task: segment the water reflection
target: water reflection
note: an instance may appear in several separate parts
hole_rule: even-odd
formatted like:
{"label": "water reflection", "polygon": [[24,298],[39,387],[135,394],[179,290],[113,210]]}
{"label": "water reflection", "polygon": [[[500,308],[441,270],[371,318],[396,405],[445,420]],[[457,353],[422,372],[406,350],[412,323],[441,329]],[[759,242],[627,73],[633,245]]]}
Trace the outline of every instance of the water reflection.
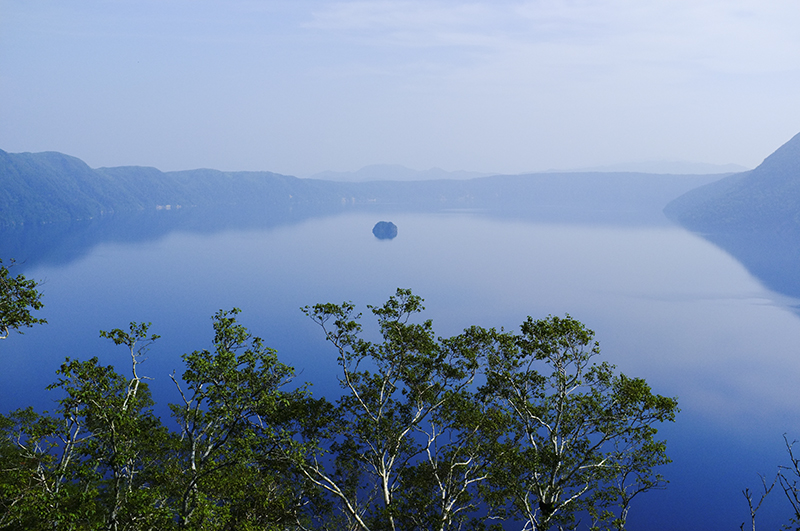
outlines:
{"label": "water reflection", "polygon": [[[666,193],[657,187],[655,197],[638,198],[600,197],[594,188],[587,186],[589,196],[551,205],[526,199],[530,194],[526,189],[513,197],[514,201],[495,202],[482,209],[453,209],[426,203],[415,206],[409,203],[362,205],[297,205],[290,207],[255,208],[250,206],[220,209],[205,207],[115,214],[87,221],[24,226],[18,229],[0,229],[1,259],[16,258],[20,271],[43,264],[64,265],[87,256],[95,246],[106,243],[140,243],[157,240],[175,232],[211,234],[229,230],[270,229],[348,213],[374,214],[377,222],[384,215],[396,213],[434,214],[439,213],[462,213],[494,219],[535,223],[566,224],[624,227],[662,227],[671,225],[660,211]],[[604,194],[608,194],[607,186],[603,186]]]}
{"label": "water reflection", "polygon": [[155,241],[175,232],[210,234],[228,230],[266,229],[299,223],[304,220],[334,215],[342,212],[340,207],[300,207],[290,208],[272,208],[260,209],[246,208],[230,209],[194,208],[115,214],[92,220],[69,223],[55,223],[40,225],[28,225],[18,229],[0,230],[3,258],[15,258],[23,269],[41,265],[65,265],[85,257],[96,246],[107,243],[138,243]]}
{"label": "water reflection", "polygon": [[784,231],[711,234],[702,234],[701,236],[723,249],[746,267],[748,271],[756,277],[770,289],[794,298],[800,298],[800,230],[782,230]]}

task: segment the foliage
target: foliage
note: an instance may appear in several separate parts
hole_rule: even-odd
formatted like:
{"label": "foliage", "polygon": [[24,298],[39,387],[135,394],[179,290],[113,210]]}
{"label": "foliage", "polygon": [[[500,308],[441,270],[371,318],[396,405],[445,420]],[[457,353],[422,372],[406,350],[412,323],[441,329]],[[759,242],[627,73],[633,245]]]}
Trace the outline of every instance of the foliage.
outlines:
{"label": "foliage", "polygon": [[[665,483],[653,468],[668,462],[663,441],[656,441],[654,424],[675,418],[677,401],[654,394],[643,380],[616,374],[609,363],[593,364],[591,359],[600,353],[592,332],[570,317],[527,320],[520,335],[473,327],[450,339],[435,338],[430,320],[414,325],[409,318],[422,310],[422,300],[407,290],[399,290],[384,306],[370,309],[377,319],[383,342],[366,341],[352,303],[315,305],[304,310],[323,330],[339,352],[340,382],[345,392],[336,407],[336,425],[326,446],[334,455],[333,463],[317,458],[305,470],[309,477],[338,501],[343,519],[354,529],[454,529],[484,525],[474,512],[490,504],[490,519],[525,522],[527,528],[573,527],[578,512],[589,513],[595,524],[623,528],[633,497]],[[477,387],[476,381],[483,371],[486,383]]]}
{"label": "foliage", "polygon": [[[262,339],[251,335],[245,327],[235,321],[240,309],[220,311],[213,317],[214,351],[204,350],[182,356],[187,369],[182,376],[185,387],[172,375],[182,402],[169,405],[181,428],[176,475],[177,518],[179,526],[196,529],[241,528],[245,521],[272,525],[299,520],[298,508],[303,502],[291,483],[285,482],[292,470],[291,462],[280,449],[292,439],[291,427],[297,403],[305,399],[305,389],[286,391],[281,389],[295,375],[292,368],[279,362],[275,351],[264,346]],[[256,491],[263,496],[256,505],[251,498]],[[231,482],[232,474],[241,480],[250,479],[247,483]]]}
{"label": "foliage", "polygon": [[329,493],[338,504],[349,529],[456,529],[468,523],[478,506],[477,485],[485,479],[487,448],[493,445],[491,434],[498,424],[488,405],[478,402],[472,388],[485,358],[498,347],[501,338],[495,331],[474,327],[450,339],[435,338],[431,320],[413,324],[409,319],[423,310],[421,298],[404,289],[399,289],[382,307],[368,307],[377,319],[383,342],[374,343],[361,338],[362,327],[352,303],[318,305],[304,308],[304,312],[322,327],[328,340],[338,349],[339,379],[344,392],[335,409],[335,421],[325,445],[334,455],[332,462],[313,456],[303,468],[308,478]]}
{"label": "foliage", "polygon": [[[47,389],[60,391],[62,396],[53,415],[35,413],[30,409],[19,410],[4,418],[5,442],[11,458],[31,465],[16,469],[15,477],[7,484],[15,486],[15,495],[5,499],[12,508],[8,514],[8,519],[26,523],[23,527],[40,528],[140,529],[164,521],[157,487],[160,483],[160,449],[166,432],[152,412],[153,403],[147,386],[137,374],[136,367],[147,346],[159,336],[146,336],[148,325],[131,323],[130,333],[117,330],[100,334],[129,347],[132,361],[132,378],[128,379],[116,372],[112,366],[102,366],[96,357],[86,361],[67,359],[57,372],[59,379]],[[145,345],[137,349],[135,343],[144,339]]]}
{"label": "foliage", "polygon": [[179,400],[169,406],[178,430],[169,430],[154,413],[147,377],[140,370],[148,350],[158,338],[144,322],[99,333],[127,350],[131,371],[125,376],[94,358],[85,361],[66,359],[49,389],[60,393],[54,413],[22,409],[0,416],[0,529],[165,529],[471,530],[499,529],[516,522],[525,529],[575,528],[578,514],[589,518],[595,527],[623,529],[632,498],[666,483],[654,469],[668,462],[663,441],[656,440],[656,423],[674,419],[676,400],[653,394],[645,381],[616,373],[611,365],[592,361],[600,353],[592,332],[570,317],[525,321],[519,334],[473,326],[450,338],[436,337],[431,320],[419,320],[423,299],[401,288],[383,306],[368,307],[378,326],[378,341],[368,341],[353,303],[319,304],[303,310],[323,331],[336,350],[342,394],[335,402],[312,398],[305,385],[291,386],[295,370],[279,361],[276,352],[237,321],[240,310],[220,311],[213,316],[213,348],[182,355],[185,371],[172,377]]}
{"label": "foliage", "polygon": [[[3,265],[0,259],[0,339],[7,338],[11,330],[15,330],[22,334],[21,327],[31,327],[35,324],[47,323],[45,319],[33,317],[30,310],[40,310],[43,306],[41,299],[41,294],[37,289],[38,284],[35,280],[27,279],[22,275],[11,276],[9,267]],[[10,266],[14,265],[13,259]]]}
{"label": "foliage", "polygon": [[677,400],[653,394],[644,380],[615,374],[613,365],[592,362],[599,353],[599,344],[593,340],[594,333],[576,319],[552,317],[540,320],[526,319],[516,340],[518,349],[507,349],[490,358],[483,394],[497,400],[513,420],[506,437],[510,443],[492,466],[493,501],[499,516],[519,518],[526,522],[526,529],[573,528],[578,512],[586,511],[597,525],[623,529],[632,498],[642,492],[661,486],[665,480],[652,469],[668,462],[664,442],[655,440],[655,423],[673,420],[677,409]]}

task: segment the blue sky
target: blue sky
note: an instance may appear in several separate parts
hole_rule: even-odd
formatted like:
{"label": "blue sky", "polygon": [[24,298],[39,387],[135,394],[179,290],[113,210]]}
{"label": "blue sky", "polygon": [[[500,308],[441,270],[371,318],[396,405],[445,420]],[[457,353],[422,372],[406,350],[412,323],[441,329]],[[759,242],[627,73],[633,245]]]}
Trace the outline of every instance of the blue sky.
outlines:
{"label": "blue sky", "polygon": [[402,164],[413,168],[515,173],[534,170],[578,168],[634,161],[675,160],[754,166],[800,130],[800,4],[794,0],[632,0],[438,1],[434,0],[318,1],[210,1],[134,0],[69,2],[0,0],[0,148],[10,152],[55,150],[80,157],[91,166],[142,165],[168,170],[210,167],[225,170],[268,170],[302,176],[325,170],[346,171],[377,163]]}

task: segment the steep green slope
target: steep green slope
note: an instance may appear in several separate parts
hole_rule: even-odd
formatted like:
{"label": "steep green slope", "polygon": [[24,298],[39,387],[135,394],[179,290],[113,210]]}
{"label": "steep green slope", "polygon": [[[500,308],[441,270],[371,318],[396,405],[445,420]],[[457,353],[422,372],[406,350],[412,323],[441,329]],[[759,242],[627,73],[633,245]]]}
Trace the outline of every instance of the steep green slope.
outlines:
{"label": "steep green slope", "polygon": [[154,168],[142,167],[121,167],[92,169],[76,158],[54,152],[11,154],[0,150],[0,227],[5,227],[90,219],[115,212],[131,212],[164,208],[204,206],[249,206],[256,207],[316,203],[341,203],[346,194],[337,183],[304,180],[267,172],[222,172],[214,170],[195,170],[164,173]]}
{"label": "steep green slope", "polygon": [[751,171],[733,175],[722,180],[691,191],[669,203],[664,211],[667,216],[691,230],[714,233],[773,230],[785,231],[800,229],[800,134],[798,134],[764,160],[762,164]]}
{"label": "steep green slope", "polygon": [[105,212],[110,206],[101,199],[113,190],[114,186],[79,159],[55,152],[10,154],[0,150],[0,216],[0,226],[14,225],[35,220],[50,222],[92,218]]}

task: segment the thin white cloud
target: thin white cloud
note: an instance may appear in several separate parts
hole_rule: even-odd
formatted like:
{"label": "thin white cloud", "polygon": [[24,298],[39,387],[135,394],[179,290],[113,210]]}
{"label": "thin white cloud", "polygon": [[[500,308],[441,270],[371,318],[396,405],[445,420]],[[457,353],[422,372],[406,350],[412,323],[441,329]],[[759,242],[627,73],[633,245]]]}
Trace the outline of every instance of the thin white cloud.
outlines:
{"label": "thin white cloud", "polygon": [[402,0],[331,2],[316,9],[305,27],[313,30],[337,33],[337,38],[367,45],[418,48],[448,46],[498,54],[519,55],[546,47],[549,52],[559,48],[559,61],[572,56],[579,61],[583,57],[608,63],[639,62],[679,62],[729,72],[783,70],[797,64],[800,57],[800,33],[795,29],[800,16],[800,2],[779,1],[766,3],[749,0],[718,1],[714,0],[666,0],[645,2],[629,0],[584,1],[538,0],[519,2],[462,2]]}

